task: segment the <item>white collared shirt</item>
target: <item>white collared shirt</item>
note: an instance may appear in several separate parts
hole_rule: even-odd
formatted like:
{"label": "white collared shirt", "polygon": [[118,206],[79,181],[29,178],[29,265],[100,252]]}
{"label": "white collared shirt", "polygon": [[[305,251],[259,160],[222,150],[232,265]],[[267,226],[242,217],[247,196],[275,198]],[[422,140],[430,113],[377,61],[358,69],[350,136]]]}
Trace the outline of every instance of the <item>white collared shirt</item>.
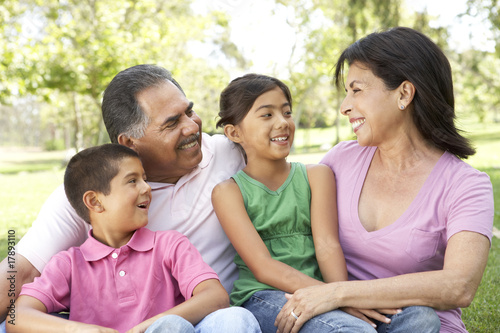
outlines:
{"label": "white collared shirt", "polygon": [[[200,164],[191,172],[180,178],[176,184],[156,183],[150,182],[153,197],[149,212],[149,221],[147,228],[154,231],[163,230],[176,230],[187,236],[201,254],[204,261],[210,265],[218,275],[226,290],[230,292],[234,281],[237,277],[237,268],[233,262],[235,251],[221,227],[213,209],[211,201],[211,194],[214,186],[220,182],[229,178],[244,166],[244,160],[238,148],[223,135],[210,136],[204,133],[202,140],[202,146],[203,158]],[[86,239],[90,225],[78,217],[66,198],[62,184],[51,195],[44,204],[37,218],[30,229],[17,245],[17,252],[22,255],[34,265],[40,272],[53,255],[72,246],[80,246]]]}

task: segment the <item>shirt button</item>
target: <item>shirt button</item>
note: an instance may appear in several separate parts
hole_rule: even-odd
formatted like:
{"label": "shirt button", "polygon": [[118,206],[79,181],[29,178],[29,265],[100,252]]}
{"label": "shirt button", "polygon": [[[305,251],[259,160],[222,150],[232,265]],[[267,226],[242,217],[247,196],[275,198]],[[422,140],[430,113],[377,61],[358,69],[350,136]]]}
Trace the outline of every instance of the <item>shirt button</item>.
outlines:
{"label": "shirt button", "polygon": [[113,259],[115,259],[119,256],[118,255],[117,253],[113,253],[112,256]]}
{"label": "shirt button", "polygon": [[121,277],[125,276],[126,272],[125,274],[125,270],[124,272],[123,270],[119,272],[119,274]]}

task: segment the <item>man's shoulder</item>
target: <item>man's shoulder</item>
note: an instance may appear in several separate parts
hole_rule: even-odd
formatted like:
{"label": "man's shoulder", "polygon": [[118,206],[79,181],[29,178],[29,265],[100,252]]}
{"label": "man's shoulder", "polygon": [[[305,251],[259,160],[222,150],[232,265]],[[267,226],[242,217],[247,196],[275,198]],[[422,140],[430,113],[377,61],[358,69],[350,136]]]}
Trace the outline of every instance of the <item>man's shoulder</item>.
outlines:
{"label": "man's shoulder", "polygon": [[212,151],[217,150],[222,150],[230,148],[231,149],[237,149],[237,148],[236,144],[235,144],[224,135],[220,134],[213,134],[211,135],[207,133],[203,133],[202,140],[203,145],[212,150]]}
{"label": "man's shoulder", "polygon": [[216,163],[220,161],[224,163],[235,164],[237,165],[236,170],[241,169],[244,163],[244,158],[241,151],[237,145],[231,141],[225,136],[220,134],[216,134],[210,135],[206,133],[203,133],[203,138],[202,140],[204,148],[209,150],[213,156]]}

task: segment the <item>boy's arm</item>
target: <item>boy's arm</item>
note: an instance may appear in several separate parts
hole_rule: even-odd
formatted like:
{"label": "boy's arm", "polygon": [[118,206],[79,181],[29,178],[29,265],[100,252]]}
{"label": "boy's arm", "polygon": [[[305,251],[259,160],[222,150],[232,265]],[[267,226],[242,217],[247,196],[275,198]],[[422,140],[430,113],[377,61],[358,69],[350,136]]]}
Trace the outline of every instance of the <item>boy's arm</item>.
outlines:
{"label": "boy's arm", "polygon": [[128,333],[143,333],[152,324],[158,319],[166,315],[177,315],[185,319],[195,326],[199,322],[207,315],[219,309],[225,308],[229,306],[229,298],[227,292],[218,280],[214,279],[209,279],[201,282],[194,288],[191,298],[180,304],[143,322],[128,331]]}
{"label": "boy's arm", "polygon": [[15,315],[11,318],[7,318],[6,325],[6,329],[8,333],[23,332],[45,332],[49,333],[56,332],[80,332],[113,333],[117,333],[118,331],[108,328],[68,320],[48,314],[45,305],[40,301],[34,297],[23,295],[18,298],[15,304]]}
{"label": "boy's arm", "polygon": [[251,221],[246,211],[244,204],[242,195],[236,183],[231,179],[218,184],[214,189],[212,195],[212,202],[217,216],[226,234],[234,247],[245,263],[252,272],[258,281],[281,290],[292,293],[301,288],[324,283],[310,277],[286,264],[272,258],[266,246]]}
{"label": "boy's arm", "polygon": [[320,165],[307,165],[307,171],[311,192],[311,225],[316,255],[317,260],[323,277],[324,282],[328,282],[343,281],[347,280],[347,270],[344,255],[339,241],[336,190],[336,185],[334,175],[332,171],[328,166],[319,164]]}

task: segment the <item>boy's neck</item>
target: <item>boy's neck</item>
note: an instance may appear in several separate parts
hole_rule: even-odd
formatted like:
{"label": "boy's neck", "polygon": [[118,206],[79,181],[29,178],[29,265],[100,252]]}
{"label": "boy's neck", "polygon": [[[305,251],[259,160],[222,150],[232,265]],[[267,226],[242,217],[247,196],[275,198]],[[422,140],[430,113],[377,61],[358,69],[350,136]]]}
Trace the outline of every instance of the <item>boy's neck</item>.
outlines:
{"label": "boy's neck", "polygon": [[92,235],[95,239],[104,244],[110,247],[115,248],[119,248],[127,244],[130,240],[134,234],[136,230],[130,232],[124,233],[119,233],[119,234],[114,231],[106,230],[100,227],[99,223],[91,223],[92,227]]}

